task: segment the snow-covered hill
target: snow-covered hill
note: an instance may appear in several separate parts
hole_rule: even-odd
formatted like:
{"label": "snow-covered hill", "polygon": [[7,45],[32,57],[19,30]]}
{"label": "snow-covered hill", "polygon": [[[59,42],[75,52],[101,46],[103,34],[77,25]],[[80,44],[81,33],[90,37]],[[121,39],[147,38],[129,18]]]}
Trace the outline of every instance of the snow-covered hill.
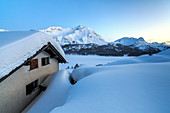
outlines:
{"label": "snow-covered hill", "polygon": [[165,50],[170,46],[165,43],[158,43],[156,42],[150,43],[146,41],[145,41],[143,37],[136,38],[130,37],[124,37],[122,38],[117,40],[112,43],[116,43],[115,44],[119,43],[126,46],[129,46],[134,47],[132,46],[137,47],[139,47],[139,49],[144,50],[146,50],[150,48],[150,47],[161,50],[161,51],[164,50]]}
{"label": "snow-covered hill", "polygon": [[54,38],[59,42],[60,42],[61,45],[70,44],[85,44],[94,43],[100,45],[107,44],[107,42],[105,42],[103,38],[93,30],[86,26],[83,26],[79,25],[79,26],[72,28],[66,28],[64,29],[60,27],[50,27],[44,30],[39,30],[46,33],[50,35]]}

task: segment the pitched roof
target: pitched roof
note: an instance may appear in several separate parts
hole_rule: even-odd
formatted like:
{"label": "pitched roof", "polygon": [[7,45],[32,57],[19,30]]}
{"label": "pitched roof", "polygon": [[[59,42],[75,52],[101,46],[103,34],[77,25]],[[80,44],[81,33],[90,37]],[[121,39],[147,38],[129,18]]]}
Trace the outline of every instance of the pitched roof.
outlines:
{"label": "pitched roof", "polygon": [[66,62],[65,57],[65,55],[61,47],[56,41],[56,40],[51,37],[48,35],[42,32],[30,31],[13,31],[11,32],[0,32],[0,60],[0,79],[5,76],[7,75],[14,70],[19,67],[26,61],[37,54],[38,53],[43,49],[46,48],[52,48],[50,49],[56,53],[56,54],[60,56],[61,60],[63,60],[63,62]]}

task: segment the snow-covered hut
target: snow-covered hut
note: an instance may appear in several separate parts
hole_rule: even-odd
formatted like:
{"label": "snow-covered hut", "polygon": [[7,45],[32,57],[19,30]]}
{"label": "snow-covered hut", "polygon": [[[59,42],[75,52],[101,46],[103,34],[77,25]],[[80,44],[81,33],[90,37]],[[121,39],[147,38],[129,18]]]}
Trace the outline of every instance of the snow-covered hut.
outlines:
{"label": "snow-covered hut", "polygon": [[11,31],[7,32],[0,32],[0,113],[18,113],[22,111],[40,92],[41,88],[39,86],[48,76],[49,75],[59,70],[59,63],[66,63],[65,56],[65,55],[60,45],[53,38],[46,34],[42,32],[32,31]]}

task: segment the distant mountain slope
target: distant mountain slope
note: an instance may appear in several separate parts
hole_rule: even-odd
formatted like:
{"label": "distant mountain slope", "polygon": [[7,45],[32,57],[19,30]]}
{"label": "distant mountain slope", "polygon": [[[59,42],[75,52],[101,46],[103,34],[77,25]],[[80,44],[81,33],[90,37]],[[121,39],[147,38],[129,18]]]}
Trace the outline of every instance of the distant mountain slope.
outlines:
{"label": "distant mountain slope", "polygon": [[113,43],[117,44],[118,43],[126,46],[137,47],[142,50],[146,50],[150,48],[150,47],[161,50],[161,51],[164,50],[165,50],[170,46],[165,43],[159,43],[155,42],[151,43],[146,42],[143,37],[139,37],[137,40],[137,38],[129,37],[124,37],[122,38],[117,40],[112,43],[113,45]]}
{"label": "distant mountain slope", "polygon": [[117,42],[123,45],[130,46],[128,45],[141,44],[139,43],[147,45],[148,43],[141,37],[137,39],[138,38],[128,37],[124,37],[115,41],[116,42]]}
{"label": "distant mountain slope", "polygon": [[115,44],[117,45],[113,44],[114,45],[110,44],[105,45],[89,44],[67,44],[62,46],[63,49],[66,54],[71,54],[88,55],[93,55],[110,56],[125,56],[123,55],[132,56],[139,56],[144,54],[148,54],[150,55],[160,52],[160,51],[161,50],[157,49],[150,47],[149,46],[147,50],[142,50],[137,47],[126,46],[121,44]]}
{"label": "distant mountain slope", "polygon": [[139,56],[144,54],[148,54],[151,55],[167,49],[170,48],[170,46],[165,43],[156,43],[158,42],[150,43],[146,42],[142,37],[138,38],[139,39],[130,37],[126,37],[119,39],[114,42],[108,43],[104,45],[92,44],[68,44],[62,45],[62,47],[66,54],[72,54],[89,55],[94,55],[111,56],[122,56],[126,55],[131,56]]}
{"label": "distant mountain slope", "polygon": [[155,43],[150,43],[146,41],[145,41],[143,37],[136,38],[130,37],[124,37],[115,41],[110,43],[105,41],[104,40],[102,37],[93,30],[86,26],[82,26],[80,25],[73,28],[68,28],[64,29],[60,27],[50,27],[44,30],[39,30],[46,33],[50,35],[58,41],[61,45],[72,44],[92,44],[103,45],[107,45],[108,43],[112,45],[120,44],[126,46],[128,46],[132,48],[137,47],[141,50],[145,51],[149,51],[151,48],[156,50],[157,51],[161,51],[165,50],[170,47],[170,46],[165,43],[161,43],[153,42]]}
{"label": "distant mountain slope", "polygon": [[[170,48],[170,45],[168,45],[169,41],[166,42],[168,43],[158,43],[156,42],[150,43],[146,41],[145,41],[143,37],[136,38],[130,37],[124,37],[113,42],[107,42],[98,34],[93,30],[86,26],[82,26],[80,25],[73,28],[66,28],[64,29],[60,27],[50,27],[44,30],[38,30],[48,34],[54,38],[54,39],[60,43],[66,54],[75,54],[90,55],[94,55],[113,56],[122,56],[126,55],[131,56],[139,56],[145,54],[149,54],[151,55],[167,49]],[[8,30],[0,29],[0,31],[4,32]],[[33,29],[29,31],[34,31]]]}
{"label": "distant mountain slope", "polygon": [[93,30],[88,27],[79,25],[79,26],[72,28],[68,28],[64,29],[60,27],[50,27],[44,30],[39,30],[46,33],[50,35],[58,41],[62,46],[66,54],[74,54],[91,55],[95,55],[114,56],[121,56],[125,55],[132,56],[139,56],[145,54],[149,54],[151,55],[167,49],[170,48],[166,43],[156,43],[158,42],[150,43],[146,41],[145,41],[143,37],[136,38],[130,37],[124,37],[113,42],[107,42],[98,34]]}
{"label": "distant mountain slope", "polygon": [[88,44],[92,43],[96,44],[101,45],[107,44],[107,42],[105,42],[103,38],[93,30],[88,27],[79,25],[79,26],[72,28],[68,28],[64,29],[60,27],[50,27],[44,30],[39,30],[46,33],[50,35],[58,41],[61,45],[70,44]]}
{"label": "distant mountain slope", "polygon": [[170,58],[170,49],[168,49],[162,52],[158,53],[158,55],[160,55]]}

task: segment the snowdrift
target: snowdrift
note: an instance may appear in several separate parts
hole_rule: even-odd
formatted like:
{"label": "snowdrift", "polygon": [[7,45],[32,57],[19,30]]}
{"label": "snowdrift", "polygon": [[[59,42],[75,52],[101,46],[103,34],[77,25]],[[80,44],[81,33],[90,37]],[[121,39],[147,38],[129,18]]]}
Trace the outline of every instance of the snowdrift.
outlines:
{"label": "snowdrift", "polygon": [[[51,113],[108,113],[112,112],[119,113],[166,113],[170,112],[170,81],[170,77],[169,75],[170,71],[169,69],[170,65],[170,61],[165,63],[147,63],[139,64],[123,65],[119,65],[116,69],[114,65],[111,69],[103,69],[103,71],[99,72],[93,69],[89,71],[93,70],[93,74],[85,78],[80,80],[70,91],[68,100],[62,107],[54,109]],[[81,70],[82,74],[86,71]],[[108,66],[103,66],[106,67]]]}
{"label": "snowdrift", "polygon": [[65,100],[66,100],[68,95],[67,96],[69,89],[73,86],[70,84],[69,77],[69,73],[65,70],[61,70],[63,71],[58,71],[54,73],[51,76],[50,74],[51,79],[50,77],[51,80],[49,85],[45,91],[45,92],[38,97],[39,98],[35,100],[37,101],[32,103],[35,103],[33,104],[24,110],[23,113],[48,113],[53,109],[56,107],[58,107],[64,104]]}
{"label": "snowdrift", "polygon": [[66,102],[63,106],[54,109],[50,112],[53,113],[109,113],[113,112],[118,113],[166,113],[170,112],[170,82],[170,77],[169,73],[170,73],[169,67],[170,67],[169,53],[170,49],[156,55],[150,56],[145,55],[140,57],[133,57],[129,59],[121,59],[105,65],[97,67],[81,67],[73,71],[72,76],[74,79],[78,81],[72,88],[69,93],[69,96]]}
{"label": "snowdrift", "polygon": [[152,56],[146,55],[141,56],[137,57],[120,57],[122,58],[115,57],[115,59],[113,59],[112,58],[113,62],[108,62],[110,63],[104,62],[101,63],[106,63],[102,66],[98,67],[91,66],[91,65],[87,67],[86,65],[86,67],[84,66],[74,70],[73,71],[71,75],[75,81],[78,81],[83,78],[94,73],[96,73],[106,70],[110,70],[114,68],[118,69],[116,68],[120,67],[117,65],[121,65],[128,66],[129,64],[133,64],[148,63],[170,62],[170,49],[169,48],[168,50],[161,52]]}

